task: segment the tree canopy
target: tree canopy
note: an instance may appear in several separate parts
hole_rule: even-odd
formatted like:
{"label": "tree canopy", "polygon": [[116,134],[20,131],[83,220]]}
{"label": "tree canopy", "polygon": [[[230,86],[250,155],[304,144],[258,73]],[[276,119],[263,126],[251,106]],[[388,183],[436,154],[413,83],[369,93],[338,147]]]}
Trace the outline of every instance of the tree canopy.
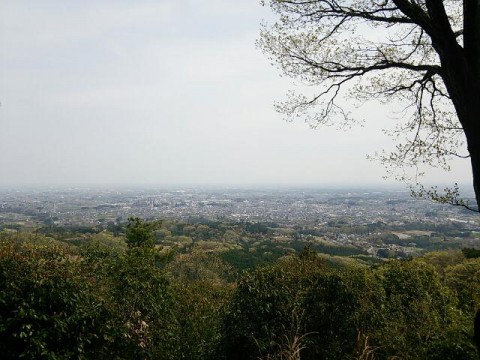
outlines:
{"label": "tree canopy", "polygon": [[[470,158],[477,206],[480,202],[480,125],[479,121],[480,99],[480,4],[473,0],[269,0],[269,6],[280,17],[274,25],[263,25],[259,44],[284,74],[314,87],[317,93],[309,95],[290,92],[285,102],[277,103],[277,109],[291,119],[301,117],[313,126],[332,125],[348,126],[356,120],[339,99],[347,98],[358,104],[371,99],[387,102],[397,101],[403,105],[402,119],[391,133],[398,141],[395,152],[379,154],[379,158],[393,169],[424,164],[449,169],[449,160],[454,156]],[[458,191],[454,188],[448,196],[436,199],[462,206],[468,205],[458,199]],[[460,152],[465,144],[468,151]]]}
{"label": "tree canopy", "polygon": [[[126,233],[114,238],[113,233],[103,232],[88,242],[71,242],[59,234],[57,239],[41,235],[37,236],[30,230],[20,232],[0,232],[0,351],[3,359],[205,359],[270,359],[440,359],[479,359],[473,343],[473,313],[480,303],[480,259],[469,248],[462,251],[436,252],[414,259],[385,261],[370,267],[362,258],[332,256],[317,253],[312,245],[245,271],[222,260],[222,254],[196,245],[169,255],[142,242],[127,243]],[[161,222],[132,221],[128,224],[145,229],[157,228]],[[267,240],[252,238],[259,250],[266,253],[273,249]],[[176,222],[167,220],[161,224],[173,229]],[[284,247],[289,245],[283,241],[278,241]]]}

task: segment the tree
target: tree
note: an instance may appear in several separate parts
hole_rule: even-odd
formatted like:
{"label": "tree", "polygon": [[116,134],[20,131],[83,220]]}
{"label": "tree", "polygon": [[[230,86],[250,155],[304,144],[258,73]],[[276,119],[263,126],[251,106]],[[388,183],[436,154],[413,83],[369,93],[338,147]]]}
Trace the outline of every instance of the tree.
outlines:
{"label": "tree", "polygon": [[145,222],[141,219],[137,217],[129,217],[126,232],[126,241],[129,247],[152,247],[154,244],[154,240],[152,232],[151,224]]}
{"label": "tree", "polygon": [[[377,267],[364,267],[354,264],[338,268],[333,268],[308,247],[298,256],[288,257],[274,264],[243,273],[239,280],[231,301],[230,308],[224,320],[223,356],[227,359],[366,359],[476,359],[476,353],[469,335],[468,318],[456,308],[456,299],[453,292],[445,285],[434,267],[421,261],[389,261]],[[361,357],[362,350],[371,354],[367,357]]]}
{"label": "tree", "polygon": [[[285,102],[277,104],[278,110],[290,118],[303,117],[313,126],[339,124],[348,126],[355,119],[338,101],[343,97],[363,101],[377,99],[387,102],[398,100],[405,106],[403,114],[405,119],[391,134],[399,138],[408,134],[392,153],[380,153],[379,158],[393,168],[426,164],[449,169],[448,160],[456,156],[470,158],[477,209],[480,202],[480,55],[480,2],[473,0],[269,0],[270,8],[281,17],[273,26],[263,26],[259,45],[286,75],[318,88],[318,92],[311,96],[301,95],[291,92]],[[425,193],[434,199],[470,208],[468,203],[458,197],[458,188],[453,187],[443,197],[433,190]],[[467,145],[468,154],[459,154],[459,147]]]}
{"label": "tree", "polygon": [[0,246],[0,351],[3,359],[40,359],[87,359],[91,358],[102,359],[107,358],[99,356],[108,345],[102,339],[111,336],[106,327],[108,315],[104,302],[97,294],[91,274],[85,273],[82,262],[77,254],[66,246],[46,241],[31,243],[27,241],[1,240]]}

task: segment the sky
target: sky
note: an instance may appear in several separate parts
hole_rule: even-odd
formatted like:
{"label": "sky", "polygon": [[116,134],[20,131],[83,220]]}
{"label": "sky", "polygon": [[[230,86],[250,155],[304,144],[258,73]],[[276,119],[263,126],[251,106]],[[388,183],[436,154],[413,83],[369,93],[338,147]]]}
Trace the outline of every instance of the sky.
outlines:
{"label": "sky", "polygon": [[[367,160],[366,155],[382,149],[391,149],[394,143],[380,131],[395,124],[385,109],[374,104],[355,110],[357,117],[365,120],[365,126],[342,132],[328,127],[313,130],[303,122],[287,122],[273,109],[274,102],[284,99],[286,92],[298,85],[283,77],[255,45],[261,22],[275,20],[269,9],[256,0],[0,0],[0,186],[138,185],[142,186],[183,185],[340,185],[395,184],[394,180],[384,181],[385,168],[380,164]],[[469,162],[458,162],[451,173],[432,170],[424,181],[433,183],[470,182]]]}

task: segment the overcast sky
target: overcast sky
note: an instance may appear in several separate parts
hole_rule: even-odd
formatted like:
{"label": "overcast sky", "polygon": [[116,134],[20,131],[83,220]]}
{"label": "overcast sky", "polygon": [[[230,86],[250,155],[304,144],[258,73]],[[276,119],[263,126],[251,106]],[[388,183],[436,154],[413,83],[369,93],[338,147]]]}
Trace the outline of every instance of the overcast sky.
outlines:
{"label": "overcast sky", "polygon": [[[392,119],[374,105],[358,110],[358,116],[367,118],[366,126],[346,132],[327,129],[311,130],[305,123],[287,123],[273,109],[274,100],[282,100],[287,90],[293,87],[291,80],[280,77],[278,72],[255,46],[261,20],[273,21],[268,8],[261,7],[258,0],[29,0],[0,0],[0,186],[40,185],[172,185],[195,184],[253,185],[260,184],[360,185],[382,183],[383,167],[366,159],[366,155],[393,145],[379,130],[392,125]],[[433,172],[429,180],[470,182],[470,171],[467,162],[456,166],[454,173]]]}

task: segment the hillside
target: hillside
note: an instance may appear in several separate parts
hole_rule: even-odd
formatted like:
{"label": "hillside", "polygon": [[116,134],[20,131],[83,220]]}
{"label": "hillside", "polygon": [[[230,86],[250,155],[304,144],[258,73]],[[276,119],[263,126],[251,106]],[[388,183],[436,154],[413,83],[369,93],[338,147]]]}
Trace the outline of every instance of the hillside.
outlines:
{"label": "hillside", "polygon": [[[404,260],[383,260],[367,255],[361,247],[331,243],[318,234],[303,234],[304,229],[282,228],[255,223],[188,223],[168,220],[148,222],[133,218],[129,223],[121,225],[115,234],[106,230],[79,231],[55,227],[35,231],[10,230],[1,232],[0,257],[0,295],[0,350],[5,358],[110,359],[295,359],[295,353],[303,359],[385,359],[394,357],[405,359],[475,359],[477,355],[472,340],[472,318],[480,302],[480,259],[475,249],[438,251]],[[427,236],[427,234],[410,232],[408,236]]]}

